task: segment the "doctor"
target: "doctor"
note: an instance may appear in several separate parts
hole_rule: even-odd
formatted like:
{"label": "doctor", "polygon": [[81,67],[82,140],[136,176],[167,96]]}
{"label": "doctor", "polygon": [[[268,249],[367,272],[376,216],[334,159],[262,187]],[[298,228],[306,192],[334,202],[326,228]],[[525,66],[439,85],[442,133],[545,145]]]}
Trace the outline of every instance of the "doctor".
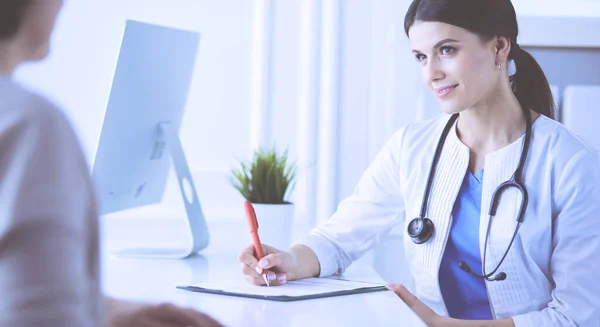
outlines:
{"label": "doctor", "polygon": [[103,296],[101,292],[99,258],[99,230],[94,191],[88,168],[78,141],[66,117],[54,104],[14,82],[11,77],[14,70],[24,62],[42,60],[48,55],[50,37],[58,14],[63,4],[63,0],[0,0],[0,295],[0,326],[95,327],[173,327],[177,326],[218,327],[222,325],[201,312],[167,303],[137,303]]}
{"label": "doctor", "polygon": [[[242,270],[249,282],[260,285],[264,283],[255,269],[268,268],[277,273],[270,279],[280,284],[290,280],[341,273],[354,261],[374,246],[381,237],[397,224],[403,226],[405,252],[415,285],[415,296],[400,285],[389,285],[429,326],[600,326],[600,164],[586,145],[554,119],[554,104],[546,77],[534,58],[518,46],[516,14],[510,0],[414,0],[406,13],[404,25],[424,82],[438,99],[444,115],[428,121],[405,125],[394,134],[361,177],[352,194],[341,202],[333,216],[308,234],[300,243],[285,252],[265,245],[267,256],[258,263],[250,246],[239,255]],[[511,76],[508,69],[512,60],[517,72]]]}

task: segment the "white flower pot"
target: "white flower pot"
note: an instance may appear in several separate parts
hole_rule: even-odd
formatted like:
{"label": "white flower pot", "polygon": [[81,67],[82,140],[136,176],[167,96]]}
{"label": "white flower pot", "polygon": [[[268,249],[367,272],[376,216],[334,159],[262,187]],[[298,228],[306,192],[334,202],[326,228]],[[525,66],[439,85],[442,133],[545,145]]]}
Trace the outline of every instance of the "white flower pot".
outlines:
{"label": "white flower pot", "polygon": [[294,218],[294,204],[258,204],[252,203],[257,217],[259,228],[259,234],[261,242],[282,250],[286,250],[291,244],[292,230],[292,226]]}

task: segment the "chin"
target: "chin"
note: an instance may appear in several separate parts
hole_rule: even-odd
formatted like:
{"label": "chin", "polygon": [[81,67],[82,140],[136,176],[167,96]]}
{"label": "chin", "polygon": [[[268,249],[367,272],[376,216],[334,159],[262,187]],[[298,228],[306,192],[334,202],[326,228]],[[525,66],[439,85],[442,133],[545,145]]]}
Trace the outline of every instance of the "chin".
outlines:
{"label": "chin", "polygon": [[30,51],[28,56],[27,61],[40,61],[46,58],[49,54],[50,53],[49,44],[46,43],[36,47],[35,50]]}
{"label": "chin", "polygon": [[49,52],[49,47],[45,46],[47,47],[40,48],[34,55],[33,61],[34,60],[39,61],[44,59],[49,56],[50,50]]}
{"label": "chin", "polygon": [[451,115],[457,113],[459,113],[465,110],[465,106],[463,106],[448,104],[440,103],[440,105],[441,111],[445,114]]}

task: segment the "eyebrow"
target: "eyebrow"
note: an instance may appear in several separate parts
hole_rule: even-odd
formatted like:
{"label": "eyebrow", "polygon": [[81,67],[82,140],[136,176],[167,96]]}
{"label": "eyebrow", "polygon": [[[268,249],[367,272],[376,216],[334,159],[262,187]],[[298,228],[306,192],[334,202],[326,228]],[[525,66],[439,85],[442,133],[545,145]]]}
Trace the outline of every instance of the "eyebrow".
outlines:
{"label": "eyebrow", "polygon": [[[458,40],[452,39],[446,38],[448,39],[444,39],[436,43],[433,48],[435,49],[441,46],[442,44],[454,42],[459,42]],[[419,51],[413,49],[412,52],[414,53],[418,53]]]}

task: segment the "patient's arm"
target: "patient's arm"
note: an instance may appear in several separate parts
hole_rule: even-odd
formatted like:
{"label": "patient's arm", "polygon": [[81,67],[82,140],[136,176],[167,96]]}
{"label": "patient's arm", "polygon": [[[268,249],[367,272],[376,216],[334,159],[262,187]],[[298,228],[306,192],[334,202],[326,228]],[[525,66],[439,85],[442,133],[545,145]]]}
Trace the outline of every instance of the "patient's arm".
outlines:
{"label": "patient's arm", "polygon": [[184,308],[168,303],[151,304],[139,303],[121,300],[109,297],[105,297],[104,301],[106,310],[109,327],[128,327],[132,326],[143,327],[173,327],[178,326],[185,327],[189,326],[202,327],[222,327],[222,325],[212,318],[198,311],[188,308]]}
{"label": "patient's arm", "polygon": [[63,115],[40,99],[23,97],[13,110],[4,109],[0,118],[0,295],[0,326],[62,326],[100,326],[99,313],[100,308],[98,274],[97,216],[94,210],[88,169],[74,134]]}

